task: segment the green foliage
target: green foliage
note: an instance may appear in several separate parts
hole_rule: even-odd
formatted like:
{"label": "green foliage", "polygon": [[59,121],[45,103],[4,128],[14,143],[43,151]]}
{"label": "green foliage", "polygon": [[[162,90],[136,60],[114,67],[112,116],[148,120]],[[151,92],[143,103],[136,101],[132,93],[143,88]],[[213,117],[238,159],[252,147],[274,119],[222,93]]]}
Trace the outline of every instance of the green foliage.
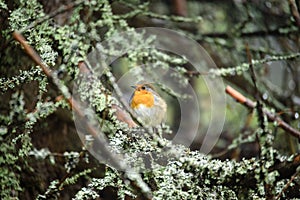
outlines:
{"label": "green foliage", "polygon": [[20,171],[19,166],[16,166],[15,163],[18,159],[18,155],[15,155],[15,149],[14,144],[8,144],[2,143],[0,147],[0,151],[2,156],[0,158],[0,165],[5,167],[1,167],[0,172],[1,193],[1,198],[6,199],[17,196],[18,192],[23,190],[22,189],[20,185],[19,178],[20,178],[18,174]]}
{"label": "green foliage", "polygon": [[[16,134],[18,132],[17,127],[9,128],[9,125],[14,121],[23,121],[25,117],[24,108],[24,102],[22,94],[16,93],[12,95],[12,98],[9,103],[11,111],[8,115],[1,115],[1,120],[3,124],[6,124],[6,126],[1,125],[2,133],[0,137],[1,142],[0,149],[1,154],[0,159],[0,165],[4,167],[0,167],[0,173],[1,191],[0,196],[3,198],[7,198],[15,196],[18,192],[22,190],[20,186],[19,177],[19,173],[21,169],[16,163],[20,158],[24,158],[23,150],[28,149],[27,148],[26,145],[30,144],[30,138],[23,136],[24,145],[24,149],[21,148],[21,151],[17,152],[15,148],[17,139]],[[11,139],[6,139],[10,134],[14,135]]]}

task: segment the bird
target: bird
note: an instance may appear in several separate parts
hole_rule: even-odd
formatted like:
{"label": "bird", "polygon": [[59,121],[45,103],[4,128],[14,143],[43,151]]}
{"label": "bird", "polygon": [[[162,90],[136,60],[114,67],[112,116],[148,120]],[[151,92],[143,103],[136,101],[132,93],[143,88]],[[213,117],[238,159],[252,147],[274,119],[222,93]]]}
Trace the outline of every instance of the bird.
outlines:
{"label": "bird", "polygon": [[143,83],[141,84],[137,84],[134,86],[130,86],[135,89],[130,98],[129,104],[137,116],[142,122],[145,127],[155,127],[159,125],[164,121],[167,109],[167,105],[165,101],[155,90],[152,84],[148,83]]}

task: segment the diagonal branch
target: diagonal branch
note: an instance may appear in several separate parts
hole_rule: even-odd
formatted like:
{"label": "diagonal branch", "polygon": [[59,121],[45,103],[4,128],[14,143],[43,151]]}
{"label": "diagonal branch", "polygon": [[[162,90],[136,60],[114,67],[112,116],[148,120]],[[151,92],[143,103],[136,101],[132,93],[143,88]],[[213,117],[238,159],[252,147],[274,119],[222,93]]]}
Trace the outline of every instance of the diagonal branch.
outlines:
{"label": "diagonal branch", "polygon": [[[274,114],[264,109],[263,111],[266,116],[267,116],[268,120],[272,121],[273,122],[277,122],[278,126],[280,127],[288,133],[299,139],[300,139],[300,132],[292,127],[287,123],[280,118]],[[254,109],[256,105],[256,103],[249,99],[248,99],[243,95],[231,87],[229,86],[227,86],[225,90],[228,95],[229,93],[229,95],[240,103],[244,105],[248,108],[250,109]]]}
{"label": "diagonal branch", "polygon": [[[129,110],[127,113],[125,110],[130,108],[128,108],[122,109],[119,105],[113,104],[112,103],[112,108],[115,109],[115,114],[118,120],[127,124],[129,128],[137,127],[137,126],[141,124],[137,124],[133,119],[136,119],[135,116],[131,116]],[[92,71],[88,68],[87,64],[83,61],[80,61],[78,64],[79,69],[81,73],[86,75],[88,74],[92,74]],[[122,105],[128,105],[124,102],[126,101],[123,99],[119,99]],[[121,100],[123,100],[123,102],[121,102]]]}

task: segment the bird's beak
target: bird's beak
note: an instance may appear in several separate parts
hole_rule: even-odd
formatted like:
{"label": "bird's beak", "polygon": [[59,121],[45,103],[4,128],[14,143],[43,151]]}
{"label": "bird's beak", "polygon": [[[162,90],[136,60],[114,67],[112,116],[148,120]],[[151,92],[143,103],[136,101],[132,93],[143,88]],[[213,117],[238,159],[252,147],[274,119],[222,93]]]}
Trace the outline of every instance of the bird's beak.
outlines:
{"label": "bird's beak", "polygon": [[129,86],[131,87],[135,89],[136,89],[136,86]]}

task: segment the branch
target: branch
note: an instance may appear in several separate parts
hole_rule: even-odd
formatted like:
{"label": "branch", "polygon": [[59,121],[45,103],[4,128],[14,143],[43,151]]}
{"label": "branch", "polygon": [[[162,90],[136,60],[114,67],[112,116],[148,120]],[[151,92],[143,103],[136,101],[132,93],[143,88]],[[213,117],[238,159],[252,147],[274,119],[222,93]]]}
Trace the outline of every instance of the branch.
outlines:
{"label": "branch", "polygon": [[[138,126],[134,121],[130,115],[123,109],[119,106],[113,103],[112,108],[116,110],[115,113],[116,116],[118,120],[127,124],[129,128],[132,128]],[[82,61],[78,63],[78,65],[79,69],[82,74],[88,74],[92,73],[88,67],[85,63],[85,62]]]}
{"label": "branch", "polygon": [[[250,32],[243,32],[239,34],[239,38],[244,38],[259,37],[278,36],[286,36],[290,34],[298,34],[298,30],[294,30],[292,29],[288,26],[284,27],[278,27],[274,29],[268,30],[261,30]],[[221,38],[228,39],[233,37],[232,34],[231,34],[224,32],[214,32],[210,33],[207,33],[196,35],[195,38],[197,42],[203,42],[204,40],[204,38]]]}
{"label": "branch", "polygon": [[[122,178],[125,180],[128,180],[131,186],[142,194],[143,198],[148,199],[152,198],[151,190],[143,180],[139,174],[135,172],[131,169],[127,167],[123,160],[118,158],[118,156],[114,155],[109,149],[103,133],[97,131],[87,120],[83,120],[86,129],[88,133],[89,133],[93,136],[95,144],[100,149],[103,156],[109,159],[113,166],[115,166],[125,173],[120,173]],[[44,72],[47,76],[47,77],[51,79],[66,99],[72,108],[79,116],[84,117],[84,111],[81,110],[78,102],[72,98],[72,96],[69,92],[68,88],[60,81],[56,74],[50,68],[50,67],[45,64],[35,50],[29,45],[25,39],[18,31],[13,32],[13,37],[22,45],[26,52],[32,59],[37,65],[39,65]],[[135,176],[131,175],[135,173]]]}
{"label": "branch", "polygon": [[18,32],[22,32],[21,33],[34,27],[58,15],[68,11],[84,3],[86,1],[82,0],[78,0],[76,1],[71,3],[67,5],[63,5],[58,8],[58,9],[51,13],[41,18],[39,18],[31,23],[26,27],[25,27]]}
{"label": "branch", "polygon": [[299,174],[299,171],[296,171],[290,179],[285,185],[284,187],[280,192],[275,198],[275,200],[276,200],[280,199],[284,192],[286,192],[286,190],[290,187],[292,183]]}
{"label": "branch", "polygon": [[[161,20],[171,21],[173,22],[192,23],[198,23],[203,20],[201,16],[193,17],[189,17],[174,15],[167,15],[159,14],[148,10],[148,3],[143,4],[141,5],[137,5],[130,3],[127,1],[122,0],[117,2],[121,3],[133,10],[125,14],[115,16],[117,17],[115,18],[121,18],[126,19],[134,17],[139,15],[144,16],[151,18],[155,18]],[[184,0],[180,0],[182,1]]]}
{"label": "branch", "polygon": [[[275,122],[279,125],[278,126],[284,130],[288,133],[297,138],[300,139],[300,132],[292,127],[287,123],[280,118],[278,117],[274,114],[264,109],[263,111],[264,113],[270,121]],[[225,90],[228,95],[229,93],[229,95],[240,103],[244,105],[248,108],[250,109],[254,109],[256,105],[256,103],[248,99],[240,93],[231,87],[229,86],[227,86]]]}
{"label": "branch", "polygon": [[187,14],[187,4],[186,0],[175,0],[174,5],[174,10],[176,14],[180,16],[185,16],[186,18]]}
{"label": "branch", "polygon": [[291,13],[294,19],[296,24],[298,27],[299,29],[300,27],[300,16],[295,0],[289,0],[289,5]]}
{"label": "branch", "polygon": [[[185,75],[190,76],[196,76],[196,77],[201,75],[212,76],[235,76],[241,73],[249,70],[250,66],[249,62],[245,62],[238,65],[231,67],[224,67],[216,68],[212,66],[208,68],[210,68],[211,69],[207,72],[190,71],[186,71]],[[270,62],[274,62],[284,60],[294,60],[300,58],[300,52],[295,52],[297,53],[293,53],[285,55],[276,55],[257,60],[253,59],[252,60],[252,65],[255,66]]]}

